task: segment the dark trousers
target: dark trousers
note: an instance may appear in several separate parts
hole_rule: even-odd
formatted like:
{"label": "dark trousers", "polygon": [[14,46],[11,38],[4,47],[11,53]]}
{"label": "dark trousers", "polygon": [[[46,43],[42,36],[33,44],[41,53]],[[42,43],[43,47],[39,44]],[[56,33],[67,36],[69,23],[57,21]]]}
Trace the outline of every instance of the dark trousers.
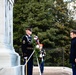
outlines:
{"label": "dark trousers", "polygon": [[[27,63],[25,67],[25,70],[27,65],[27,70],[25,71],[27,71],[27,75],[32,75],[33,73],[33,57],[31,58],[30,59]],[[26,59],[25,62],[26,64]],[[26,72],[24,73],[26,74]]]}
{"label": "dark trousers", "polygon": [[76,65],[74,64],[72,64],[72,67],[73,75],[76,75]]}
{"label": "dark trousers", "polygon": [[43,60],[40,64],[40,68],[42,74],[44,70],[44,62]]}

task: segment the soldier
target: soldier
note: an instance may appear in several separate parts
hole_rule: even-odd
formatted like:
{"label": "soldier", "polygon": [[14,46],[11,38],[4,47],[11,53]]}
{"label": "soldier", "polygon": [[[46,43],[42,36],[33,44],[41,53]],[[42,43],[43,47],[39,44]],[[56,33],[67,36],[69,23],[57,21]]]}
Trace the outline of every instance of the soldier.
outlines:
{"label": "soldier", "polygon": [[43,44],[38,45],[40,46],[40,56],[39,54],[40,61],[40,65],[41,75],[43,75],[44,69],[44,58],[46,54],[45,50],[43,48]]}
{"label": "soldier", "polygon": [[[27,34],[23,36],[22,41],[22,51],[24,59],[24,63],[27,61],[25,60],[27,56],[27,60],[29,58],[33,51],[33,46],[31,40],[32,42],[32,35],[31,37],[32,32],[31,28],[27,28],[25,31],[26,33]],[[33,56],[32,56],[29,61],[28,61],[26,65],[27,65],[27,70],[26,68],[27,72],[26,70],[27,75],[32,75],[33,69]]]}

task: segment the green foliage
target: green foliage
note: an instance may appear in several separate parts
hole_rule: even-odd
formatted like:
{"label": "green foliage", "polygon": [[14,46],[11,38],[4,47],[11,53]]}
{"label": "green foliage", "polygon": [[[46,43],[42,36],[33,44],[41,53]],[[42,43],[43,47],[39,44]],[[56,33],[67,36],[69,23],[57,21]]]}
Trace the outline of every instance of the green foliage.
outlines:
{"label": "green foliage", "polygon": [[[21,54],[21,45],[22,37],[25,33],[25,31],[24,31],[27,26],[31,26],[32,28],[33,33],[39,37],[40,43],[43,43],[44,44],[44,48],[50,48],[47,52],[46,51],[47,55],[45,58],[46,65],[54,65],[51,63],[59,63],[56,65],[62,65],[63,61],[62,63],[62,58],[58,54],[62,52],[62,49],[61,51],[60,47],[62,48],[63,46],[65,55],[65,60],[64,65],[69,66],[68,61],[69,63],[69,54],[70,44],[70,40],[69,33],[71,29],[75,29],[76,27],[76,22],[71,19],[70,20],[68,16],[68,12],[67,8],[66,3],[63,3],[63,0],[15,0],[14,9],[14,24],[13,28],[14,26],[13,32],[14,30],[14,47],[19,54]],[[56,50],[57,48],[60,50]],[[51,50],[51,49],[55,49],[55,50]],[[68,46],[69,44],[69,48]],[[55,55],[57,56],[54,56]]]}

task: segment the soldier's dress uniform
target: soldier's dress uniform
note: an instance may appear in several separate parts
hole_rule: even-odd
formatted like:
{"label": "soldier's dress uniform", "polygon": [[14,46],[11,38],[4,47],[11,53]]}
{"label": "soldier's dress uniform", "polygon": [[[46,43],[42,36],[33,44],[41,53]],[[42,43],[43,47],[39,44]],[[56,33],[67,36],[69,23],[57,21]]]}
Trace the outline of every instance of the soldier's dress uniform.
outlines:
{"label": "soldier's dress uniform", "polygon": [[40,53],[39,57],[40,63],[40,67],[41,75],[43,75],[44,69],[44,58],[46,54],[45,50],[43,48],[43,44],[40,44],[40,50],[39,55]]}
{"label": "soldier's dress uniform", "polygon": [[[32,36],[26,35],[24,35],[22,39],[22,48],[23,56],[26,57],[28,58],[26,59],[28,59],[33,51],[33,46],[31,40],[32,42]],[[33,69],[33,55],[28,62],[27,65],[27,75],[32,75]],[[24,63],[25,63],[25,62],[24,61]]]}

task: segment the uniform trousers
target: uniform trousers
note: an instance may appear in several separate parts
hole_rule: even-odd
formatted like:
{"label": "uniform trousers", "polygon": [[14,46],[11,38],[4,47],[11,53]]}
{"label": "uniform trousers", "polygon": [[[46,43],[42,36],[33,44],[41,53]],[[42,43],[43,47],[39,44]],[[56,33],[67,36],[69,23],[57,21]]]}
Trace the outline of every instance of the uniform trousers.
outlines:
{"label": "uniform trousers", "polygon": [[44,70],[44,62],[43,60],[40,64],[40,68],[42,74]]}
{"label": "uniform trousers", "polygon": [[[27,63],[25,67],[26,67],[27,65],[27,70],[25,71],[27,71],[27,75],[32,75],[33,73],[33,57],[31,57],[29,61]],[[26,59],[25,62],[26,64]],[[26,69],[26,68],[25,68],[25,69]]]}

